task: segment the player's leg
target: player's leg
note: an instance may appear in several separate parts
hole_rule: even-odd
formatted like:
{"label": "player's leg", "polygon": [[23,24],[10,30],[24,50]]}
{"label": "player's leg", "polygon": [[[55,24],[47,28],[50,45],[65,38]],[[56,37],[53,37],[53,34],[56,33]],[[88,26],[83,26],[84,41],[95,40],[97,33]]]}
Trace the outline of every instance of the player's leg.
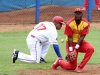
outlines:
{"label": "player's leg", "polygon": [[95,0],[96,6],[99,11],[100,9],[100,0]]}
{"label": "player's leg", "polygon": [[41,57],[45,59],[45,57],[48,52],[50,45],[50,43],[48,42],[46,42],[42,44],[42,46]]}
{"label": "player's leg", "polygon": [[78,67],[81,69],[83,69],[86,64],[90,59],[94,51],[94,50],[93,46],[88,43],[89,42],[84,41],[83,42],[78,50],[79,50],[79,52],[85,53],[84,57],[82,61]]}
{"label": "player's leg", "polygon": [[[40,42],[40,41],[35,38],[33,38],[35,39],[31,41],[31,42],[30,44],[27,40],[28,43],[27,44],[30,51],[30,55],[25,54],[21,52],[19,52],[18,57],[19,60],[22,61],[32,63],[40,63],[41,47]],[[33,42],[32,43],[32,41],[33,41]]]}
{"label": "player's leg", "polygon": [[71,62],[63,61],[65,60],[59,58],[53,63],[52,68],[52,69],[56,70],[59,65],[62,69],[67,70],[75,70],[77,66],[77,61]]}
{"label": "player's leg", "polygon": [[83,10],[86,10],[88,7],[88,0],[84,0],[84,5]]}
{"label": "player's leg", "polygon": [[[63,69],[70,70],[75,70],[75,69],[77,66],[77,60],[78,54],[77,52],[76,58],[77,59],[72,62],[67,62],[67,59],[66,61],[62,60],[59,61],[59,67],[60,65]],[[69,49],[68,42],[66,42],[66,48],[67,54],[69,51]],[[75,45],[74,43],[73,46]]]}
{"label": "player's leg", "polygon": [[52,69],[56,70],[59,65],[59,60],[64,60],[61,58],[57,58],[56,60],[52,65]]}
{"label": "player's leg", "polygon": [[40,63],[44,62],[45,63],[46,63],[45,58],[48,52],[50,45],[50,43],[48,42],[44,42],[46,43],[42,43],[42,47],[41,54]]}
{"label": "player's leg", "polygon": [[68,62],[63,60],[59,60],[59,66],[65,70],[75,70],[77,66],[77,60],[76,60],[72,62]]}

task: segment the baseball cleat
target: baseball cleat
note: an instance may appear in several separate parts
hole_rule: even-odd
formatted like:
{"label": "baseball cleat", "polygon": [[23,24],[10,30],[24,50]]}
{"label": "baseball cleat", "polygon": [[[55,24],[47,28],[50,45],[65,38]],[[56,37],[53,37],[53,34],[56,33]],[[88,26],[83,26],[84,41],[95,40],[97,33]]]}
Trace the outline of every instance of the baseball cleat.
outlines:
{"label": "baseball cleat", "polygon": [[81,73],[83,70],[78,67],[74,70],[78,73]]}
{"label": "baseball cleat", "polygon": [[41,57],[40,59],[40,63],[44,63],[42,62],[47,63],[44,58]]}
{"label": "baseball cleat", "polygon": [[59,60],[63,60],[60,58],[59,58],[53,63],[52,68],[52,69],[56,70],[59,65]]}
{"label": "baseball cleat", "polygon": [[12,59],[13,59],[13,63],[15,63],[16,59],[17,61],[19,51],[15,49],[14,48]]}

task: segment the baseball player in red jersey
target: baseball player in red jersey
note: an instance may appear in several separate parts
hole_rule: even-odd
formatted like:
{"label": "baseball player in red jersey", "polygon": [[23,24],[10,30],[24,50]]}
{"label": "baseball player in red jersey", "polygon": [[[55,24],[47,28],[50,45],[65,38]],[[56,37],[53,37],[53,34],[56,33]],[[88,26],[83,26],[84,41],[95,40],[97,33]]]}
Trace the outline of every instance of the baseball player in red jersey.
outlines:
{"label": "baseball player in red jersey", "polygon": [[39,24],[35,25],[33,30],[31,31],[30,32],[27,37],[26,40],[28,48],[29,48],[30,54],[26,54],[22,52],[21,52],[18,50],[14,49],[12,59],[13,59],[13,63],[15,63],[17,59],[24,62],[33,63],[40,63],[45,62],[46,64],[45,57],[48,51],[50,44],[52,44],[55,52],[59,58],[62,58],[60,51],[58,41],[57,43],[57,39],[58,35],[57,30],[60,30],[64,22],[64,19],[60,16],[54,16],[52,20],[53,22],[46,21],[38,23]]}
{"label": "baseball player in red jersey", "polygon": [[[86,64],[90,59],[94,51],[94,49],[88,42],[84,40],[85,36],[87,35],[89,31],[89,28],[90,24],[86,21],[87,20],[81,17],[83,16],[82,9],[78,8],[76,8],[74,12],[75,16],[75,17],[69,20],[66,24],[65,30],[65,34],[67,39],[66,44],[66,49],[67,53],[69,53],[73,51],[77,53],[75,53],[76,55],[76,59],[73,61],[65,61],[62,59],[58,58],[52,66],[53,69],[57,69],[58,65],[59,66],[64,69],[67,70],[73,70],[77,72],[82,72],[84,67]],[[81,53],[85,53],[84,57],[80,64],[78,66],[77,63],[77,59],[79,51]]]}
{"label": "baseball player in red jersey", "polygon": [[[84,6],[83,10],[86,10],[88,7],[88,0],[84,0]],[[100,0],[95,0],[96,6],[99,11],[100,9]]]}

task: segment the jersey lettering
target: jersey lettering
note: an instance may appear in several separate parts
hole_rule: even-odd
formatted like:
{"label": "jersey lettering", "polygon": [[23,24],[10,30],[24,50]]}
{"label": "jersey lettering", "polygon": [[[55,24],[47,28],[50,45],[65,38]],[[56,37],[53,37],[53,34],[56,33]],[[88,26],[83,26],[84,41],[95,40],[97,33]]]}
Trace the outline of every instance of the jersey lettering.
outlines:
{"label": "jersey lettering", "polygon": [[43,24],[42,24],[36,28],[38,31],[41,30],[46,30],[46,26]]}

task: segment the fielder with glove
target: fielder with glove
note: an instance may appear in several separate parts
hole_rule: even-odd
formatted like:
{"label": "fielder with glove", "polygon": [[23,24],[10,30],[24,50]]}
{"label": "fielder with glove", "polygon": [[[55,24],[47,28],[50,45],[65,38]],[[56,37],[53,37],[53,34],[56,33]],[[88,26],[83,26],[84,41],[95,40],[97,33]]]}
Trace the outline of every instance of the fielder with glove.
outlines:
{"label": "fielder with glove", "polygon": [[[89,28],[90,24],[86,21],[87,20],[81,17],[83,16],[82,9],[78,8],[76,8],[74,12],[75,17],[68,21],[65,28],[65,34],[67,39],[66,44],[66,50],[68,54],[66,57],[66,60],[68,61],[65,61],[61,59],[58,58],[54,64],[52,66],[53,69],[57,69],[58,65],[59,66],[64,69],[67,70],[75,70],[77,72],[82,72],[84,67],[86,64],[90,59],[94,51],[94,49],[88,42],[84,40],[85,36],[87,35],[89,31]],[[77,63],[77,57],[79,52],[84,53],[85,53],[84,57],[80,64],[78,66]]]}

